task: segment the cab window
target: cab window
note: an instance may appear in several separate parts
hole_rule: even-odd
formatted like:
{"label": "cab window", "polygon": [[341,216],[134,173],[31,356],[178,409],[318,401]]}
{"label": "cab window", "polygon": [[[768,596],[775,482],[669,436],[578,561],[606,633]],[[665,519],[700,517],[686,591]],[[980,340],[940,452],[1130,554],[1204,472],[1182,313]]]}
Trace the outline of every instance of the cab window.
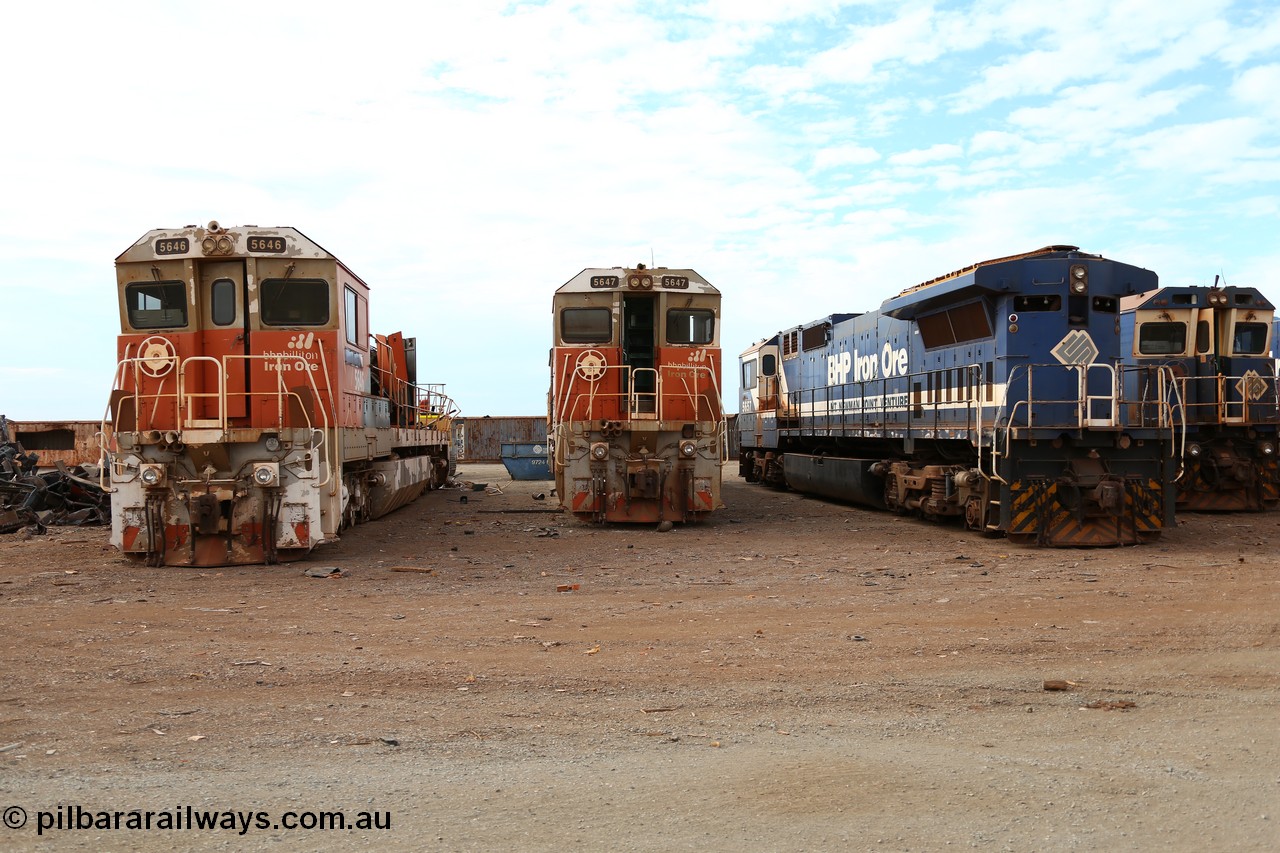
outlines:
{"label": "cab window", "polygon": [[179,281],[162,281],[158,282],[137,282],[126,285],[126,302],[130,325],[136,329],[173,328],[185,327],[187,323],[187,292],[184,284]]}
{"label": "cab window", "polygon": [[210,290],[210,317],[213,324],[217,326],[228,326],[235,322],[236,316],[236,306],[235,283],[229,279],[218,279],[212,283]]}
{"label": "cab window", "polygon": [[1143,324],[1140,328],[1139,341],[1139,353],[1146,355],[1180,355],[1186,351],[1187,328],[1185,323],[1171,322],[1151,322]]}
{"label": "cab window", "polygon": [[667,342],[672,344],[695,345],[705,345],[711,343],[714,337],[715,312],[707,309],[670,309],[667,313]]}
{"label": "cab window", "polygon": [[757,364],[755,358],[742,362],[742,389],[749,389],[755,388],[757,383]]}
{"label": "cab window", "polygon": [[323,326],[329,322],[329,283],[323,280],[309,279],[270,279],[262,281],[260,289],[261,320],[264,325],[277,326]]}
{"label": "cab window", "polygon": [[348,286],[344,291],[344,306],[345,334],[347,342],[353,345],[361,345],[359,330],[359,303],[356,292]]}
{"label": "cab window", "polygon": [[566,308],[561,311],[560,324],[561,339],[566,343],[606,343],[612,341],[612,315],[609,308]]}
{"label": "cab window", "polygon": [[1266,349],[1268,325],[1264,323],[1250,322],[1235,323],[1232,351],[1235,354],[1250,354],[1255,355],[1264,353]]}

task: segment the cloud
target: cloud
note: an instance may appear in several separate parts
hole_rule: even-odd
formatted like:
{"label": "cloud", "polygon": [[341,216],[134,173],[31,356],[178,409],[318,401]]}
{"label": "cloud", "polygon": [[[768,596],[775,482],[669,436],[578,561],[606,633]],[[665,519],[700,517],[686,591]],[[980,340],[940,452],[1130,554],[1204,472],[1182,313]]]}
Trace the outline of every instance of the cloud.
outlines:
{"label": "cloud", "polygon": [[695,268],[725,292],[724,347],[731,354],[767,333],[835,311],[866,310],[905,287],[977,261],[1060,241],[1133,256],[1153,268],[1197,259],[1193,247],[1208,246],[1239,269],[1266,270],[1280,191],[1280,138],[1273,92],[1280,88],[1280,12],[1265,4],[1211,0],[1080,0],[1072,3],[704,0],[586,4],[577,1],[349,4],[227,1],[216,8],[163,3],[18,5],[6,11],[11,38],[0,58],[0,110],[19,132],[0,138],[0,248],[9,263],[0,286],[9,303],[61,309],[58,330],[77,347],[50,347],[42,324],[13,324],[0,339],[0,364],[46,374],[2,373],[5,405],[29,417],[97,416],[108,395],[117,325],[112,259],[150,228],[208,222],[295,226],[334,252],[371,284],[374,331],[402,330],[420,339],[424,380],[444,381],[470,414],[538,414],[544,402],[553,289],[586,266],[647,262]]}

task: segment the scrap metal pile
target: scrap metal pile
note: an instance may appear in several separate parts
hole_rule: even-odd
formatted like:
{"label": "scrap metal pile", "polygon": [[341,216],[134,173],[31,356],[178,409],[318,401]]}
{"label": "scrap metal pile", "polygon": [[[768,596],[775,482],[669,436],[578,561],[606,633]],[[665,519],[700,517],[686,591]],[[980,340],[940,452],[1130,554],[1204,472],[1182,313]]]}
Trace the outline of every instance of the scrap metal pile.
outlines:
{"label": "scrap metal pile", "polygon": [[78,465],[69,468],[59,460],[55,470],[39,471],[39,454],[25,450],[20,443],[10,440],[8,425],[4,417],[0,415],[0,534],[11,533],[26,527],[34,533],[44,533],[48,526],[107,524],[110,518],[110,495],[97,484],[97,466]]}

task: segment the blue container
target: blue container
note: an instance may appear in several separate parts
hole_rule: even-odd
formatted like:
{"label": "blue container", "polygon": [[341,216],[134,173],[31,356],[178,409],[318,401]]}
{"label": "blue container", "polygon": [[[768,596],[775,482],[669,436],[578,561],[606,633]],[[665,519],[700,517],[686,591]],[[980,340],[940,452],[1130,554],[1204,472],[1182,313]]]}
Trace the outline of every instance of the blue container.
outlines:
{"label": "blue container", "polygon": [[513,480],[549,480],[554,478],[547,459],[545,444],[505,444],[501,444],[501,461]]}

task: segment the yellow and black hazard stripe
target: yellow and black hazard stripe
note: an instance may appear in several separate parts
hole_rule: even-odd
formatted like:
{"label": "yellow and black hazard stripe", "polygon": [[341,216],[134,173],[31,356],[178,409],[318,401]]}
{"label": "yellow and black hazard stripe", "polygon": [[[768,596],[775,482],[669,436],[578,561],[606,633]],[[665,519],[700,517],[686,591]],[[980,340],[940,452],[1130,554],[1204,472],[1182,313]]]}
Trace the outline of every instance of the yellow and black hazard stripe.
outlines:
{"label": "yellow and black hazard stripe", "polygon": [[1225,483],[1215,468],[1197,461],[1189,461],[1186,470],[1178,483],[1176,505],[1178,510],[1205,512],[1261,511],[1280,504],[1280,461],[1273,458],[1256,458],[1253,462],[1253,483],[1242,483],[1232,478]]}
{"label": "yellow and black hazard stripe", "polygon": [[1104,513],[1084,499],[1077,487],[1068,482],[1043,478],[1032,478],[1013,482],[1002,490],[1010,506],[1010,521],[1006,533],[1010,537],[1049,546],[1098,546],[1136,543],[1155,537],[1163,527],[1163,518],[1160,483],[1154,478],[1125,480],[1123,505],[1118,513]]}

